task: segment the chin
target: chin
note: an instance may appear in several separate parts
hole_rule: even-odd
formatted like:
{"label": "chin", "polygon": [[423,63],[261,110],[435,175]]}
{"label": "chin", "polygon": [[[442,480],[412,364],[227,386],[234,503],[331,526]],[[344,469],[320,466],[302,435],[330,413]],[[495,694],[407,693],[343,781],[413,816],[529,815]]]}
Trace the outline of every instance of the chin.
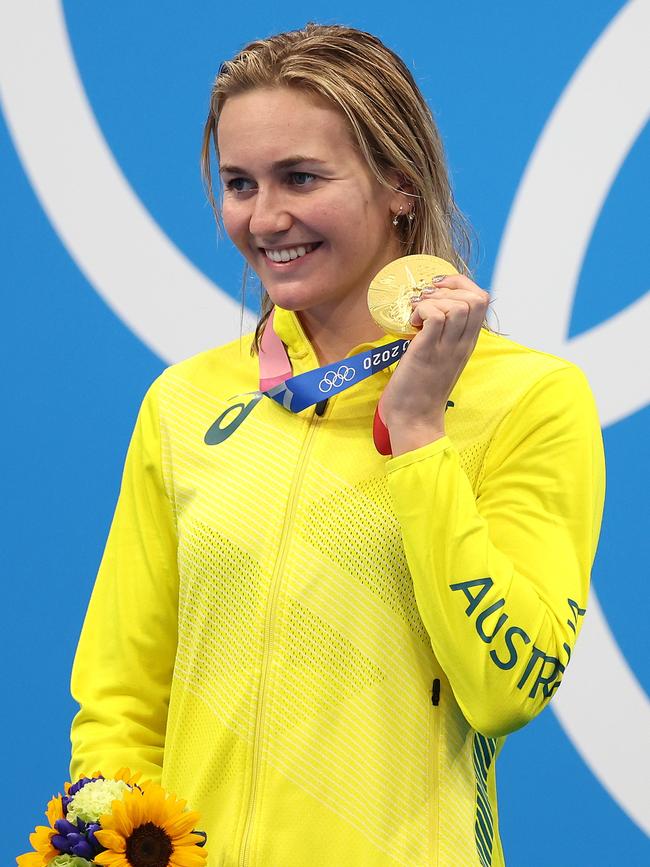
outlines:
{"label": "chin", "polygon": [[327,297],[324,293],[315,291],[312,289],[296,287],[292,289],[288,287],[263,286],[274,304],[281,308],[297,312],[309,309],[333,299]]}

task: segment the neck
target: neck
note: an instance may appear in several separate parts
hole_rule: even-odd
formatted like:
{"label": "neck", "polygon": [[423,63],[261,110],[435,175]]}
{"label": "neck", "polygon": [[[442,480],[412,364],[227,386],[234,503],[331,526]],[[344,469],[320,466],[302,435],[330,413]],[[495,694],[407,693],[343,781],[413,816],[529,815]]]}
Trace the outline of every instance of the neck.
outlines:
{"label": "neck", "polygon": [[306,334],[316,353],[320,366],[343,359],[356,346],[362,343],[376,340],[384,335],[384,331],[373,321],[366,305],[364,296],[362,304],[354,303],[345,307],[327,311],[313,309],[304,311],[298,311],[297,315]]}

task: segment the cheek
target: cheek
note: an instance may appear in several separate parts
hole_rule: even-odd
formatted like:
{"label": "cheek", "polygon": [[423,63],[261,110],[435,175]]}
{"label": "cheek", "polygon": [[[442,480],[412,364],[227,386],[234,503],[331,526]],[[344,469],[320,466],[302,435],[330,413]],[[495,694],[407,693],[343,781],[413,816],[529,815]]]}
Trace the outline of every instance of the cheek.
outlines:
{"label": "cheek", "polygon": [[231,240],[236,246],[240,246],[244,243],[244,239],[248,233],[247,229],[248,225],[244,210],[236,203],[225,201],[221,205],[221,216],[225,231]]}
{"label": "cheek", "polygon": [[320,233],[336,242],[339,247],[351,246],[356,243],[355,239],[366,231],[367,225],[366,215],[362,207],[355,206],[354,200],[349,200],[345,202],[338,202],[318,209],[313,216],[312,224]]}
{"label": "cheek", "polygon": [[345,216],[345,211],[340,207],[330,205],[314,209],[310,215],[305,214],[303,221],[315,229],[318,233],[326,237],[332,238],[340,235],[344,226]]}

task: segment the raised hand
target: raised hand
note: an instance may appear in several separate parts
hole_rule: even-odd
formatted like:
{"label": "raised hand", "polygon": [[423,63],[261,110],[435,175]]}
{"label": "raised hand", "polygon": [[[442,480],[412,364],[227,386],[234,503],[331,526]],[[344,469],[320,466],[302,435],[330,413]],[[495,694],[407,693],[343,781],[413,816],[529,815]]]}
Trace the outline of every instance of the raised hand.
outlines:
{"label": "raised hand", "polygon": [[445,435],[444,418],[448,398],[475,346],[489,303],[489,294],[464,275],[449,275],[435,278],[432,287],[425,290],[413,300],[412,324],[418,331],[396,369],[381,399],[381,415],[389,431],[394,456],[429,443]]}

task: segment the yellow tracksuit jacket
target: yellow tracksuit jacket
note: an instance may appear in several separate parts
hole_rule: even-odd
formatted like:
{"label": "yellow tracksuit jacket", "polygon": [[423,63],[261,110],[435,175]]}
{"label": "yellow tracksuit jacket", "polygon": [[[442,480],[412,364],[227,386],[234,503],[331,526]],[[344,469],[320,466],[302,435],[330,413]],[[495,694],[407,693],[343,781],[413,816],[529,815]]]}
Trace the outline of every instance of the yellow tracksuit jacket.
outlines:
{"label": "yellow tracksuit jacket", "polygon": [[[322,417],[311,408],[294,415],[265,397],[227,440],[211,447],[203,438],[217,417],[258,387],[258,361],[249,354],[250,336],[172,366],[154,383],[144,400],[127,457],[121,493],[75,660],[71,689],[81,708],[72,725],[72,776],[127,765],[158,781],[201,812],[212,867],[351,867],[503,865],[496,804],[495,759],[504,737],[539,713],[560,683],[586,609],[589,575],[599,532],[604,490],[602,442],[593,400],[584,376],[574,365],[484,331],[452,394],[446,417],[447,437],[395,458],[381,457],[372,445],[372,417],[390,368],[330,400]],[[277,309],[274,328],[286,345],[295,375],[318,364],[295,314]]]}

